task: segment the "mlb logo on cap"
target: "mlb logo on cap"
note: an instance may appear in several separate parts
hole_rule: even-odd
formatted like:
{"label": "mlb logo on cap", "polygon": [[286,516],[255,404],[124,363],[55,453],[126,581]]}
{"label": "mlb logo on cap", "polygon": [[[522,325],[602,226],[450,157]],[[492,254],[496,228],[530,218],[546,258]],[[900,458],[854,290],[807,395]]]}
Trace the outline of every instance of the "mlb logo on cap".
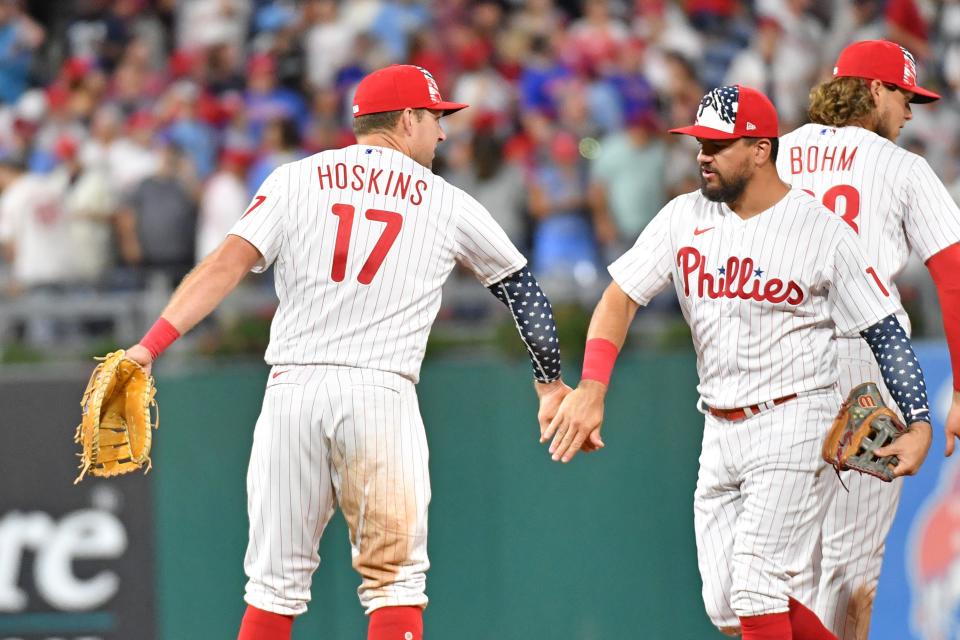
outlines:
{"label": "mlb logo on cap", "polygon": [[716,88],[707,93],[701,100],[694,125],[670,130],[670,133],[683,134],[705,139],[734,139],[743,137],[762,138],[778,138],[778,119],[774,106],[764,94],[752,88],[740,85],[731,85]]}
{"label": "mlb logo on cap", "polygon": [[440,111],[447,115],[469,106],[465,104],[443,101],[437,84],[431,73],[422,67],[411,65],[393,65],[374,72],[362,79],[357,88],[352,109],[354,117],[411,108],[425,108]]}

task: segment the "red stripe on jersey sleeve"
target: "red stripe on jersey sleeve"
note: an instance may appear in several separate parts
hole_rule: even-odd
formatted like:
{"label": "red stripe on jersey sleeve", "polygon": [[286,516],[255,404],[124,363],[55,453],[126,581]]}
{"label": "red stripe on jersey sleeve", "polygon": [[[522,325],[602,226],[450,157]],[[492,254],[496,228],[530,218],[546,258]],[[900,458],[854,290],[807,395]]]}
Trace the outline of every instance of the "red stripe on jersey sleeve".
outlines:
{"label": "red stripe on jersey sleeve", "polygon": [[258,207],[266,200],[266,196],[257,195],[259,196],[255,196],[255,201],[241,217],[241,220],[251,213]]}

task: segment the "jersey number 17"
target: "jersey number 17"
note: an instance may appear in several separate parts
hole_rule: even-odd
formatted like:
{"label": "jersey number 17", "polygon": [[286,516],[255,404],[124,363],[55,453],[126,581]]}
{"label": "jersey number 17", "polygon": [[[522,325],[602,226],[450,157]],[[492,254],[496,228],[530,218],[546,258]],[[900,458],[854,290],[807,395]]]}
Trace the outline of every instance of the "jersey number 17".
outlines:
{"label": "jersey number 17", "polygon": [[[377,273],[399,234],[403,223],[403,217],[397,212],[375,209],[368,209],[363,213],[366,220],[385,223],[380,236],[360,270],[357,279],[361,284],[368,285]],[[338,218],[338,223],[331,274],[331,279],[336,282],[344,281],[351,239],[355,209],[352,204],[333,204],[331,213]]]}

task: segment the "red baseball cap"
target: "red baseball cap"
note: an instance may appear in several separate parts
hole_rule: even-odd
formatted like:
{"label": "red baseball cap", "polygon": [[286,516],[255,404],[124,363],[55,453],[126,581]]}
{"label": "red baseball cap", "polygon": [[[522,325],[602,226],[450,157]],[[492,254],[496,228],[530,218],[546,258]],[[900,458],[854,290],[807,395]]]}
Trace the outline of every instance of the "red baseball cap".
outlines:
{"label": "red baseball cap", "polygon": [[62,134],[55,140],[53,147],[53,152],[55,157],[60,160],[73,159],[77,153],[79,145],[76,139],[68,134]]}
{"label": "red baseball cap", "polygon": [[441,111],[448,115],[469,106],[465,104],[443,101],[436,82],[430,72],[421,67],[413,65],[392,65],[369,74],[361,80],[356,90],[352,109],[354,117],[409,108],[424,108]]}
{"label": "red baseball cap", "polygon": [[893,42],[882,40],[869,40],[854,43],[846,47],[840,54],[833,70],[833,77],[857,77],[871,80],[876,79],[914,93],[911,103],[928,103],[940,99],[940,95],[918,86],[916,64],[914,57],[907,49]]}
{"label": "red baseball cap", "polygon": [[699,138],[717,140],[727,140],[745,137],[754,138],[778,138],[778,119],[776,111],[770,100],[762,93],[752,88],[740,85],[729,85],[715,88],[707,93],[701,100],[694,125],[681,128],[671,129],[670,133],[691,135]]}

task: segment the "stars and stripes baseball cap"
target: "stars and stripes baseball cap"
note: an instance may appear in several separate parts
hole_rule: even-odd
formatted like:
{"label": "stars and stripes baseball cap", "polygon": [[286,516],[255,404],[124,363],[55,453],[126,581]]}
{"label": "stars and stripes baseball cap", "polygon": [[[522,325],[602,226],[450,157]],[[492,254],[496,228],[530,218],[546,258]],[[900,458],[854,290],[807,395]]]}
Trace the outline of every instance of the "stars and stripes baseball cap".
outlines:
{"label": "stars and stripes baseball cap", "polygon": [[448,115],[469,106],[466,104],[444,101],[435,80],[430,72],[421,67],[413,65],[392,65],[371,73],[362,79],[355,92],[352,109],[354,117],[409,108],[423,108],[441,111]]}
{"label": "stars and stripes baseball cap", "polygon": [[720,140],[746,137],[753,138],[778,138],[778,117],[772,102],[762,93],[755,89],[741,85],[720,86],[706,93],[700,103],[694,125],[670,130],[670,133],[690,135],[698,138]]}
{"label": "stars and stripes baseball cap", "polygon": [[928,103],[940,99],[940,95],[917,85],[917,72],[915,58],[907,49],[894,42],[882,40],[869,40],[856,42],[846,47],[840,54],[833,70],[833,77],[857,77],[871,80],[876,79],[914,93],[911,103]]}

